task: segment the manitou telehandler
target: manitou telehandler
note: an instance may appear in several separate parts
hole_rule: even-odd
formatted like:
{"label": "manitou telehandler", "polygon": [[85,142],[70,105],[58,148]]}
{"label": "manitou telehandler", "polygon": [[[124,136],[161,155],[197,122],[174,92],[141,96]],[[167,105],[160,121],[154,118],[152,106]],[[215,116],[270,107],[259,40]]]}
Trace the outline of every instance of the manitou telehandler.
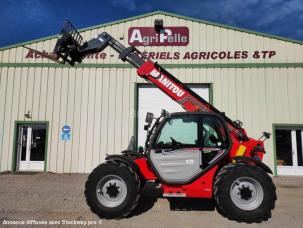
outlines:
{"label": "manitou telehandler", "polygon": [[157,119],[152,113],[147,113],[145,129],[147,133],[145,147],[135,151],[123,150],[121,155],[111,155],[106,157],[106,161],[95,168],[89,176],[85,186],[85,195],[89,206],[93,212],[104,218],[120,218],[128,215],[136,208],[142,188],[147,181],[157,182],[162,188],[164,197],[183,197],[214,198],[219,212],[228,218],[249,223],[267,220],[271,215],[271,210],[274,209],[276,198],[276,190],[271,178],[267,173],[272,174],[271,170],[261,161],[264,154],[264,140],[270,137],[269,133],[264,132],[261,138],[257,140],[248,137],[240,121],[233,121],[202,98],[160,66],[144,56],[141,52],[134,47],[125,47],[105,31],[86,43],[70,22],[66,21],[60,33],[53,55],[45,56],[55,61],[72,65],[76,62],[80,63],[85,56],[102,51],[109,46],[119,53],[119,58],[137,68],[138,75],[154,85],[182,106],[188,112],[168,113],[165,109]]}

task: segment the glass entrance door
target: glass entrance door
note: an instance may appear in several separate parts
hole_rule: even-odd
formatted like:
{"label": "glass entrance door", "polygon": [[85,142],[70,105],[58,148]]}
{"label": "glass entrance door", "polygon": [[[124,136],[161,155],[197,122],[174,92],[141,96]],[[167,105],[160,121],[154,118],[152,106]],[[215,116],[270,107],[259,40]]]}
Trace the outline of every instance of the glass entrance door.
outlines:
{"label": "glass entrance door", "polygon": [[302,145],[303,139],[303,129],[275,129],[276,143],[277,167],[277,175],[303,175],[303,143]]}
{"label": "glass entrance door", "polygon": [[16,170],[23,171],[43,171],[44,169],[45,158],[46,140],[46,124],[35,124],[33,125],[19,125],[17,155],[17,165]]}

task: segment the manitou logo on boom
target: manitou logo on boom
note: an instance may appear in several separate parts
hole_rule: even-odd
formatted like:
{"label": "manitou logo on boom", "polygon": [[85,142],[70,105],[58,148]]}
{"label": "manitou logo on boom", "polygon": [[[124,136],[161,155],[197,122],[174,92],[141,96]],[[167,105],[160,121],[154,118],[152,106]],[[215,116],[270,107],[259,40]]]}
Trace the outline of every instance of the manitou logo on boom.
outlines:
{"label": "manitou logo on boom", "polygon": [[166,27],[160,30],[161,31],[156,31],[154,27],[130,27],[128,31],[128,42],[130,45],[137,46],[187,46],[189,42],[189,29],[186,27]]}
{"label": "manitou logo on boom", "polygon": [[171,81],[170,79],[163,75],[158,71],[155,69],[154,69],[150,72],[150,76],[154,77],[154,78],[158,79],[159,82],[175,94],[179,97],[181,97],[183,96],[185,92]]}

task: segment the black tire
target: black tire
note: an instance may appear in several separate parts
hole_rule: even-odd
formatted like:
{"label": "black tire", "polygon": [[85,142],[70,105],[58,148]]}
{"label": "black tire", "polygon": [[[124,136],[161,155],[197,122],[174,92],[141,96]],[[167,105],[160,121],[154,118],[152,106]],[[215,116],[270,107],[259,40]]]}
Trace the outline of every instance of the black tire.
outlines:
{"label": "black tire", "polygon": [[[92,212],[96,213],[100,218],[105,218],[109,219],[125,217],[133,211],[137,205],[140,195],[140,180],[137,174],[129,167],[122,163],[116,162],[107,162],[102,164],[95,168],[89,176],[85,185],[85,195],[87,203],[90,208]],[[120,197],[121,192],[124,191],[121,203],[117,205],[113,205],[109,206],[108,203],[109,202],[104,196],[102,186],[106,188],[107,190],[111,187],[107,187],[112,185],[111,180],[116,180],[118,187],[120,182],[124,184],[121,186],[116,189],[127,189],[125,194],[124,190],[120,192],[115,194],[114,198],[118,196]],[[97,193],[98,185],[102,191],[99,190],[100,193]],[[107,198],[111,198],[111,196],[107,195]],[[117,186],[114,182],[113,186]]]}
{"label": "black tire", "polygon": [[277,198],[276,193],[276,188],[272,181],[271,177],[260,168],[259,167],[246,164],[241,164],[231,165],[231,164],[222,168],[216,176],[214,184],[214,195],[216,202],[218,211],[223,215],[229,219],[238,221],[239,222],[245,222],[250,223],[257,222],[257,223],[268,220],[271,216],[271,212],[275,206],[275,202]]}

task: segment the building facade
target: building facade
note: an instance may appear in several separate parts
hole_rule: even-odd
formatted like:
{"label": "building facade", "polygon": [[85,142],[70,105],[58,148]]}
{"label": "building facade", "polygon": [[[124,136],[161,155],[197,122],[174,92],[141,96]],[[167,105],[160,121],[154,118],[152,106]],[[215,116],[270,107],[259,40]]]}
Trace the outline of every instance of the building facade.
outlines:
{"label": "building facade", "polygon": [[[54,63],[27,49],[23,46],[51,53],[58,37],[52,36],[6,47],[0,49],[0,171],[27,171],[32,170],[63,173],[76,173],[89,172],[100,163],[104,161],[106,154],[116,154],[127,148],[130,139],[133,135],[137,146],[143,145],[145,134],[143,127],[146,111],[152,111],[157,116],[163,107],[171,112],[181,110],[179,106],[156,89],[137,76],[136,70],[130,65],[119,60],[116,52],[109,48],[100,53],[88,56],[76,67]],[[250,137],[260,138],[262,131],[272,132],[272,137],[265,143],[267,152],[263,161],[272,168],[276,175],[303,175],[303,89],[303,42],[259,33],[164,12],[157,11],[148,14],[87,28],[80,30],[84,39],[88,40],[100,33],[106,31],[126,46],[134,45],[148,57],[158,62],[180,80],[190,86],[195,91],[232,119],[238,119],[242,121]],[[157,32],[154,27],[155,19],[163,19],[163,27]]]}

